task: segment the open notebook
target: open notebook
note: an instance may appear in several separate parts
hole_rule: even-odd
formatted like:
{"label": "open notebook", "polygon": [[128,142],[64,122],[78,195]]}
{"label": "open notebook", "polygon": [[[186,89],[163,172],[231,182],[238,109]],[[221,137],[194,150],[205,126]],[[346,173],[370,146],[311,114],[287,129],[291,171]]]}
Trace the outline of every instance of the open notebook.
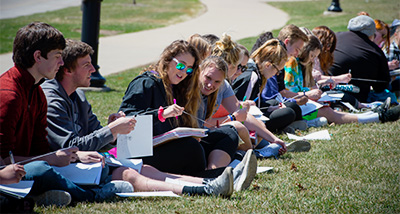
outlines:
{"label": "open notebook", "polygon": [[30,191],[34,182],[35,181],[20,181],[19,183],[9,184],[0,185],[0,192],[11,196],[19,199],[24,198]]}
{"label": "open notebook", "polygon": [[208,136],[207,135],[208,129],[194,128],[183,127],[179,127],[160,135],[153,137],[153,147],[158,146],[163,144],[174,139],[186,137],[196,137],[200,138]]}

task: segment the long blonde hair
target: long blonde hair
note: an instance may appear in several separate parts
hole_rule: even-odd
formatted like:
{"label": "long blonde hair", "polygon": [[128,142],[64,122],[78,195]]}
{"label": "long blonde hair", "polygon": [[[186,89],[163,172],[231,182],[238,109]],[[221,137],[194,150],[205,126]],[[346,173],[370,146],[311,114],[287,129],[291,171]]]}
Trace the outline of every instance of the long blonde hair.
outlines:
{"label": "long blonde hair", "polygon": [[[188,112],[190,115],[182,114],[181,117],[182,118],[182,125],[179,120],[175,120],[177,126],[198,127],[197,120],[190,115],[197,115],[197,113],[201,99],[200,93],[199,74],[200,73],[198,68],[199,56],[197,50],[185,40],[177,40],[173,42],[169,46],[166,47],[162,53],[160,59],[155,66],[155,70],[158,73],[158,78],[161,78],[166,92],[166,101],[167,101],[167,105],[173,105],[173,100],[175,96],[178,105],[183,106],[186,112]],[[178,84],[173,86],[170,81],[167,72],[169,68],[169,64],[175,56],[187,53],[193,56],[194,59],[193,72]]]}
{"label": "long blonde hair", "polygon": [[[275,65],[279,65],[283,62],[287,61],[288,56],[286,50],[277,39],[270,39],[252,53],[251,57],[255,62],[260,69],[264,64],[268,62],[273,64]],[[262,81],[262,83],[260,87],[260,92],[262,91],[266,84],[267,80],[263,75],[261,75]]]}

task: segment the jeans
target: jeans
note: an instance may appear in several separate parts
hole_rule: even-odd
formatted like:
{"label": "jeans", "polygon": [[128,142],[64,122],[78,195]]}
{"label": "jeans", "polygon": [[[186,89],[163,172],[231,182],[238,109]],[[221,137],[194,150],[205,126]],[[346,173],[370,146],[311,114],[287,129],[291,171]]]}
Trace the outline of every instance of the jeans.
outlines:
{"label": "jeans", "polygon": [[85,189],[77,185],[69,180],[65,178],[53,169],[47,162],[43,161],[36,161],[23,165],[26,173],[24,180],[34,180],[34,183],[29,195],[37,195],[45,192],[51,190],[62,190],[68,192],[71,196],[73,200],[78,201],[94,201],[95,195],[93,191],[89,189]]}

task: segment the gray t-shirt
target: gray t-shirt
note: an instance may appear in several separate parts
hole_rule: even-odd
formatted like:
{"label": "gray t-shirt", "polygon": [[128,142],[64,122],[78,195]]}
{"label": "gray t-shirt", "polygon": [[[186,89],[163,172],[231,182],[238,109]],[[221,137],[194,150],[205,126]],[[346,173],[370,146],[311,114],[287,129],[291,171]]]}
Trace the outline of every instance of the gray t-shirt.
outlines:
{"label": "gray t-shirt", "polygon": [[[229,97],[233,96],[235,95],[233,90],[228,81],[226,79],[222,85],[221,85],[219,89],[215,106],[214,110],[214,114],[216,112],[221,104],[223,99]],[[203,120],[207,119],[205,117],[207,113],[207,108],[208,96],[203,96],[202,98],[202,102],[200,105],[197,116],[202,120]],[[204,122],[199,120],[198,123],[199,123],[199,127],[203,127],[204,126]]]}

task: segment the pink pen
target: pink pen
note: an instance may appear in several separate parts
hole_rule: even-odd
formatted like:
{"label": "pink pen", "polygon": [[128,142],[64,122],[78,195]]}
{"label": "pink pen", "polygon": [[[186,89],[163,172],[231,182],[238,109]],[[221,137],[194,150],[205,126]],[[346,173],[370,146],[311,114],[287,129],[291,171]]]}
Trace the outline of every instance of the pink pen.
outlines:
{"label": "pink pen", "polygon": [[[174,97],[173,101],[175,105],[176,103],[176,99]],[[178,116],[176,116],[176,119],[178,119]]]}

